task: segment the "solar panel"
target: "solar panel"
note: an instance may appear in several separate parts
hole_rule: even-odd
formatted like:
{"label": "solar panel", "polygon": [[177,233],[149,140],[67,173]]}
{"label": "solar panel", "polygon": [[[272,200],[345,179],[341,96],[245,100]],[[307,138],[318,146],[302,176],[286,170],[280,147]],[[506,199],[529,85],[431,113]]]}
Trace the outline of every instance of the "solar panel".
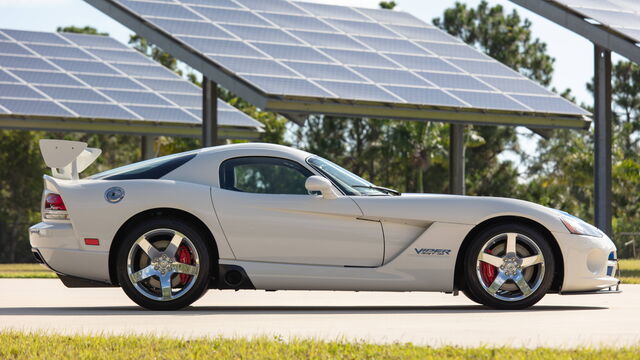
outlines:
{"label": "solar panel", "polygon": [[16,98],[39,99],[44,97],[42,95],[25,85],[17,84],[0,84],[0,93],[8,94],[9,97]]}
{"label": "solar panel", "polygon": [[637,43],[640,43],[640,9],[638,2],[633,0],[608,0],[604,1],[588,0],[552,0],[569,8],[582,15],[583,17],[595,20],[601,24],[627,36],[632,39]]}
{"label": "solar panel", "polygon": [[0,82],[17,82],[19,81],[15,78],[9,75],[7,72],[0,70]]}
{"label": "solar panel", "polygon": [[0,98],[0,107],[7,109],[6,113],[23,114],[47,116],[73,117],[75,115],[70,112],[54,102],[42,100],[20,100],[16,99]]}
{"label": "solar panel", "polygon": [[64,87],[54,86],[37,86],[35,87],[46,95],[53,99],[60,100],[75,100],[91,102],[109,102],[106,98],[95,91],[91,89],[87,88]]}
{"label": "solar panel", "polygon": [[[201,121],[202,94],[201,89],[136,51],[111,38],[103,36],[63,33],[51,33],[15,30],[0,30],[0,125],[10,116],[38,116],[136,121],[150,121],[161,124],[178,124],[199,125]],[[263,125],[232,106],[228,106],[219,113],[219,125],[238,128],[245,128],[247,132],[256,132]]]}
{"label": "solar panel", "polygon": [[466,111],[483,110],[477,115],[488,119],[487,111],[514,112],[519,115],[572,118],[570,127],[583,127],[587,112],[457,39],[405,12],[281,0],[233,0],[215,1],[175,0],[168,3],[155,0],[85,0],[144,36],[150,37],[162,47],[221,84],[265,109],[284,112],[318,112],[376,116],[379,105],[391,110],[383,114],[400,117],[427,118],[441,116],[426,109],[441,110],[462,109]]}

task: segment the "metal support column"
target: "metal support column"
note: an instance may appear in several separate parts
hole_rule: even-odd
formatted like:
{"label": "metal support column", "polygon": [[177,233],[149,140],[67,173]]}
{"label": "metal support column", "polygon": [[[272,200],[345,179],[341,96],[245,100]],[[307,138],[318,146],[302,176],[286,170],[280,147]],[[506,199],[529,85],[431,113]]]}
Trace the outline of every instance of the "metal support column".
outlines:
{"label": "metal support column", "polygon": [[206,77],[203,77],[202,87],[203,91],[202,136],[202,147],[208,147],[218,145],[218,122],[217,99],[218,95],[217,90],[217,84]]}
{"label": "metal support column", "polygon": [[465,191],[465,168],[464,164],[465,162],[464,131],[464,125],[460,124],[450,124],[450,138],[449,161],[449,186],[451,194],[464,195]]}
{"label": "metal support column", "polygon": [[144,160],[150,159],[154,157],[155,157],[154,146],[155,140],[155,136],[142,136],[141,139],[141,159]]}
{"label": "metal support column", "polygon": [[612,237],[612,208],[611,204],[612,198],[611,192],[612,186],[611,176],[612,170],[611,142],[612,136],[612,114],[611,105],[612,101],[611,88],[611,52],[595,44],[594,60],[595,68],[594,84],[595,112],[595,158],[594,167],[595,199],[594,203],[595,211],[595,225],[608,235]]}

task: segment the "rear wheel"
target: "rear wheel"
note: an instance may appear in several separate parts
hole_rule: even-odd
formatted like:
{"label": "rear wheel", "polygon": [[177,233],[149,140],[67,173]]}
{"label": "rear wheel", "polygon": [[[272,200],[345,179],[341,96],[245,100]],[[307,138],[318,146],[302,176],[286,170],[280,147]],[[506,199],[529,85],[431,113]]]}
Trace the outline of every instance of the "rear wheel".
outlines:
{"label": "rear wheel", "polygon": [[465,294],[472,300],[497,309],[520,309],[530,307],[539,301],[547,292],[552,284],[555,265],[552,250],[544,236],[534,229],[518,224],[503,224],[483,231],[474,238],[465,256],[465,280],[467,287]]}
{"label": "rear wheel", "polygon": [[207,291],[211,265],[210,255],[203,237],[190,224],[177,220],[158,218],[138,225],[127,235],[120,247],[117,256],[117,266],[119,282],[126,294],[135,302],[141,306],[153,310],[176,310],[188,306],[201,297]]}

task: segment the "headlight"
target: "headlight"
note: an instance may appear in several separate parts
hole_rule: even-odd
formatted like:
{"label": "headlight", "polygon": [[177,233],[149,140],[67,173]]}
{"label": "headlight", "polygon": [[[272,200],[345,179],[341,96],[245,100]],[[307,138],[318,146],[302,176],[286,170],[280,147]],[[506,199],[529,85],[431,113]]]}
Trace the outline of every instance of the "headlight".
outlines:
{"label": "headlight", "polygon": [[603,233],[595,227],[576,217],[563,215],[560,219],[570,233],[580,235],[584,235],[598,237],[603,237]]}

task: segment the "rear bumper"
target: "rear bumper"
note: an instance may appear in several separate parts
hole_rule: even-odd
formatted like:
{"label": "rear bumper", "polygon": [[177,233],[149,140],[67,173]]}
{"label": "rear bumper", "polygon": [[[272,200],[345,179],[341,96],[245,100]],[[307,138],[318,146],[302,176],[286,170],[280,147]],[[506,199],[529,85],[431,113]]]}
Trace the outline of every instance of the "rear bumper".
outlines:
{"label": "rear bumper", "polygon": [[562,252],[564,260],[564,279],[560,293],[564,294],[575,293],[592,293],[600,291],[612,291],[620,282],[618,278],[618,269],[616,248],[613,242],[607,237],[595,237],[565,233],[554,233]]}
{"label": "rear bumper", "polygon": [[109,273],[108,257],[108,252],[98,251],[93,251],[82,249],[70,223],[55,223],[41,222],[29,228],[30,243],[33,251],[43,264],[59,274],[102,282],[110,282]]}

